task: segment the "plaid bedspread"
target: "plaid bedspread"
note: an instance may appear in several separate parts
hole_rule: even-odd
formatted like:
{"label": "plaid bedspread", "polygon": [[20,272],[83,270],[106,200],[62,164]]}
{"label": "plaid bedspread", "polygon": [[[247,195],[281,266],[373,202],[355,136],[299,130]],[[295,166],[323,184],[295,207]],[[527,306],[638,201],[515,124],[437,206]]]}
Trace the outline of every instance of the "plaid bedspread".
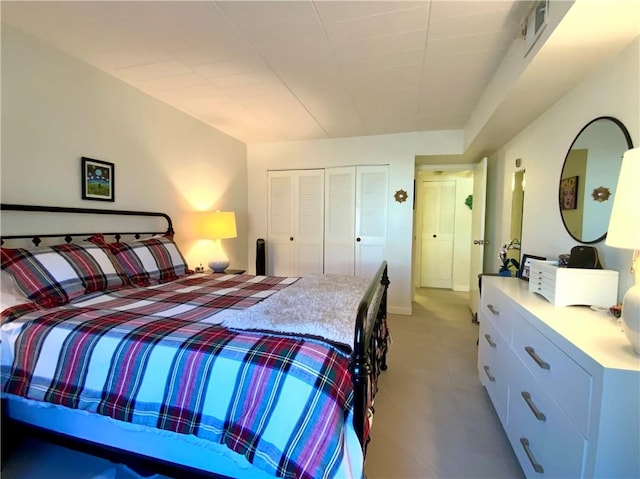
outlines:
{"label": "plaid bedspread", "polygon": [[328,344],[299,337],[267,335],[259,333],[231,331],[216,324],[216,314],[228,308],[246,308],[294,282],[295,278],[215,276],[192,277],[150,288],[130,288],[106,294],[93,294],[68,305],[24,314],[3,326],[1,377],[3,392],[92,412],[119,420],[195,436],[225,445],[248,459],[252,464],[278,477],[314,478],[335,476],[343,456],[345,421],[352,408],[352,388],[348,356]]}

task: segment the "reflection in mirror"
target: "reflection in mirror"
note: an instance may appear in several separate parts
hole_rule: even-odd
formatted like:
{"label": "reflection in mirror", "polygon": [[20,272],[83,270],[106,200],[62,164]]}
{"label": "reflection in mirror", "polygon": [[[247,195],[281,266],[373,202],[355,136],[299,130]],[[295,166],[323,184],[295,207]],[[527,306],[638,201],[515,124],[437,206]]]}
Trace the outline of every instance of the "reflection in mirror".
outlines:
{"label": "reflection in mirror", "polygon": [[594,243],[605,239],[623,153],[632,147],[632,142],[626,127],[617,119],[610,117],[599,117],[589,123],[578,133],[566,155],[561,175],[559,190],[559,208],[567,232],[576,240],[583,243]]}
{"label": "reflection in mirror", "polygon": [[[512,199],[511,212],[510,235],[511,241],[517,240],[517,242],[521,244],[522,236],[523,206],[525,183],[525,170],[519,170],[514,173],[512,179]],[[508,253],[508,257],[513,258],[519,262],[520,260],[520,249],[511,249]]]}

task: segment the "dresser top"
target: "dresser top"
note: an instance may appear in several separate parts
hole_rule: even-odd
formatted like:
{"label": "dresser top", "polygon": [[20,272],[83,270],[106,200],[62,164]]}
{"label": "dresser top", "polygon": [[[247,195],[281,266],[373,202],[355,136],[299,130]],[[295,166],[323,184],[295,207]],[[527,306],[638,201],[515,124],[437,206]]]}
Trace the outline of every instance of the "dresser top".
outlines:
{"label": "dresser top", "polygon": [[519,307],[519,312],[533,326],[571,355],[579,363],[590,370],[588,362],[594,361],[605,368],[640,371],[640,356],[635,354],[622,329],[622,323],[607,311],[597,311],[585,306],[555,306],[539,295],[528,291],[528,282],[516,278],[496,277],[483,277],[483,287],[494,287],[514,300]]}

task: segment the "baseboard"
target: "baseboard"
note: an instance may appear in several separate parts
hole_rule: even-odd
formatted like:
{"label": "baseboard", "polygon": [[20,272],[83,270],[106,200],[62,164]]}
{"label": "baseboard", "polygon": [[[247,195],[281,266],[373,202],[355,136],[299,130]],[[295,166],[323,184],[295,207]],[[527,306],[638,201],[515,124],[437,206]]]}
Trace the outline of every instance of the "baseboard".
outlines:
{"label": "baseboard", "polygon": [[408,315],[408,316],[412,315],[412,308],[410,307],[402,307],[388,306],[387,309],[388,313],[393,314],[404,315]]}
{"label": "baseboard", "polygon": [[452,287],[453,291],[460,292],[469,292],[470,289],[468,284],[464,285],[455,285]]}

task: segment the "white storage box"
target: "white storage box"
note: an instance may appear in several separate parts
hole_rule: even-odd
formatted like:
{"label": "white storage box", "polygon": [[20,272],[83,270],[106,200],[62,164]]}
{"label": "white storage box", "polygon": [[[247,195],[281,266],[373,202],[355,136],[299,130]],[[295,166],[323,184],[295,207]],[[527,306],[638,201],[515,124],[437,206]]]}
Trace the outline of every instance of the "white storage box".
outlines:
{"label": "white storage box", "polygon": [[558,267],[557,262],[534,260],[530,264],[529,291],[539,294],[556,306],[581,305],[604,307],[611,307],[617,303],[618,280],[619,272],[611,270]]}

